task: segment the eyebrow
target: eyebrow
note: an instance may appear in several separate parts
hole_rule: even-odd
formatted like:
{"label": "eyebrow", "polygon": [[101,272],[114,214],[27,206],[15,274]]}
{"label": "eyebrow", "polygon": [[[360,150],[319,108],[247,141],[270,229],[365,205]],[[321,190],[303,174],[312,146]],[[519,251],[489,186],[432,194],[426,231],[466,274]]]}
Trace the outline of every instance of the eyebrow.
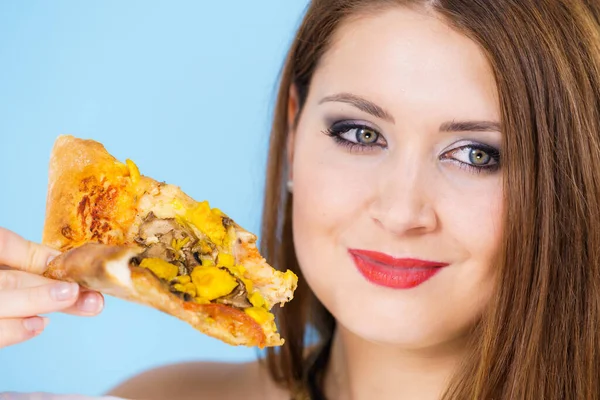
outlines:
{"label": "eyebrow", "polygon": [[491,121],[451,121],[449,122],[444,122],[440,127],[440,131],[445,132],[475,132],[494,131],[501,132],[501,125],[499,122]]}
{"label": "eyebrow", "polygon": [[[359,96],[349,93],[340,93],[331,96],[327,96],[320,100],[319,104],[330,102],[340,102],[352,105],[360,110],[391,123],[395,123],[393,116],[387,111],[373,102]],[[456,121],[443,122],[440,127],[440,132],[477,132],[494,131],[501,132],[501,126],[500,122],[480,120],[482,121]]]}
{"label": "eyebrow", "polygon": [[348,93],[341,93],[325,97],[318,103],[321,104],[328,102],[340,102],[352,105],[360,110],[391,123],[395,123],[394,119],[390,113],[376,104],[368,100],[356,95]]}

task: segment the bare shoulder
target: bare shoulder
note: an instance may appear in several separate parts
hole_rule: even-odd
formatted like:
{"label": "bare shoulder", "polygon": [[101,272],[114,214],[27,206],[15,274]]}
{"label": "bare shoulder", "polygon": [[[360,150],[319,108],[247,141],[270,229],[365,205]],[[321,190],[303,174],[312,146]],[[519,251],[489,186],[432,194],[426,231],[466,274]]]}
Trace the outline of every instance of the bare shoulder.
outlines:
{"label": "bare shoulder", "polygon": [[266,366],[257,361],[249,363],[237,364],[203,362],[176,364],[157,368],[143,373],[128,380],[110,391],[109,395],[130,399],[171,399],[176,400],[199,399],[238,399],[242,398],[250,400],[289,400],[289,394],[274,383],[269,376]]}

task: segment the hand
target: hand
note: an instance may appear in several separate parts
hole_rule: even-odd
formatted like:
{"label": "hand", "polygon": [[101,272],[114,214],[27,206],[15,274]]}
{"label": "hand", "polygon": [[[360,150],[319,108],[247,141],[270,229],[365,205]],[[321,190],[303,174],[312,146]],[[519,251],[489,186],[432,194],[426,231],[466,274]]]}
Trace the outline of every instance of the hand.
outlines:
{"label": "hand", "polygon": [[97,314],[102,310],[104,302],[102,295],[94,291],[90,291],[80,288],[77,284],[52,280],[41,276],[49,261],[60,253],[45,246],[28,241],[12,232],[0,227],[0,348],[19,343],[35,337],[43,331],[48,322],[48,318],[37,315],[59,311],[81,316],[92,316]]}

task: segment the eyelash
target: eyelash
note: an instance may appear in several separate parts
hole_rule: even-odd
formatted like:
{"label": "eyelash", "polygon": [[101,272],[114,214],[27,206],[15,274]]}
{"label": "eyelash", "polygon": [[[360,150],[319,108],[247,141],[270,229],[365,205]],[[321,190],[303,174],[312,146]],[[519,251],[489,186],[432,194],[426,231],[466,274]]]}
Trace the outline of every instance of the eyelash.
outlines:
{"label": "eyelash", "polygon": [[[387,143],[381,134],[375,129],[367,125],[352,121],[340,121],[333,124],[322,133],[330,137],[339,145],[353,152],[358,152],[373,151],[375,147],[383,149],[387,147]],[[469,143],[449,150],[440,156],[440,160],[447,160],[456,164],[461,168],[478,174],[483,173],[492,173],[498,171],[500,167],[500,151],[494,147],[480,143]],[[482,151],[488,155],[494,163],[489,165],[477,166],[452,158],[451,155],[468,149],[471,151],[476,150]],[[373,132],[377,135],[377,141],[372,144],[367,144],[355,143],[340,136],[354,129],[366,129]],[[378,142],[383,138],[383,143]]]}
{"label": "eyelash", "polygon": [[[439,159],[447,160],[456,164],[461,168],[480,174],[481,173],[494,173],[500,169],[500,161],[501,159],[499,150],[491,146],[480,143],[471,143],[454,148],[445,152]],[[473,151],[481,151],[487,154],[493,162],[492,164],[478,166],[463,162],[451,157],[451,154],[457,153],[461,151],[468,150]]]}
{"label": "eyelash", "polygon": [[[365,124],[351,121],[340,121],[333,124],[323,132],[325,134],[330,137],[339,145],[346,148],[350,151],[358,152],[373,151],[375,147],[384,148],[388,145],[383,139],[383,143],[378,143],[383,137],[377,130]],[[374,132],[377,136],[377,141],[372,144],[368,144],[356,143],[343,138],[341,135],[355,129],[360,130],[362,129]]]}

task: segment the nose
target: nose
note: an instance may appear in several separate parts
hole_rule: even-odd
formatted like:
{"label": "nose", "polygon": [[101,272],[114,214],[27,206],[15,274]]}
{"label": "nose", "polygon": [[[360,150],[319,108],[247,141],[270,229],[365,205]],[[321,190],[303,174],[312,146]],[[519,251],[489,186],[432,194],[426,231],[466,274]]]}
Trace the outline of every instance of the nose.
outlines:
{"label": "nose", "polygon": [[378,184],[379,190],[371,204],[371,218],[382,228],[396,235],[421,234],[434,231],[438,225],[438,219],[432,199],[435,184],[427,177],[423,167],[415,160],[408,160],[390,169],[380,176]]}

